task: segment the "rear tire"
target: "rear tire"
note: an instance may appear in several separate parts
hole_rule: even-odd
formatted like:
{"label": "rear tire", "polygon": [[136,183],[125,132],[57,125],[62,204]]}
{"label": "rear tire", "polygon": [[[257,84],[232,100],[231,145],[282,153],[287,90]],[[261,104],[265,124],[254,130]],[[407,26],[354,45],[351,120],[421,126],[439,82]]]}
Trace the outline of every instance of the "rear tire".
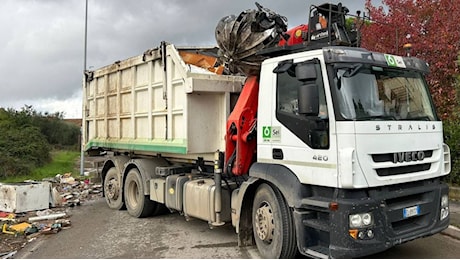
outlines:
{"label": "rear tire", "polygon": [[134,168],[128,172],[125,182],[124,189],[124,194],[126,206],[128,213],[132,216],[139,218],[147,217],[158,211],[159,205],[157,202],[151,201],[149,196],[144,194],[144,188],[141,176],[138,169]]}
{"label": "rear tire", "polygon": [[253,204],[252,214],[253,218],[252,222],[254,237],[258,250],[262,257],[274,259],[279,258],[294,258],[297,252],[297,248],[295,231],[292,213],[280,191],[271,187],[267,184],[262,184],[257,189]]}
{"label": "rear tire", "polygon": [[108,171],[104,179],[104,194],[106,202],[109,208],[117,210],[123,209],[124,207],[123,197],[123,193],[121,189],[121,179],[120,181],[121,176],[118,172],[116,168],[117,167],[113,167],[108,170]]}

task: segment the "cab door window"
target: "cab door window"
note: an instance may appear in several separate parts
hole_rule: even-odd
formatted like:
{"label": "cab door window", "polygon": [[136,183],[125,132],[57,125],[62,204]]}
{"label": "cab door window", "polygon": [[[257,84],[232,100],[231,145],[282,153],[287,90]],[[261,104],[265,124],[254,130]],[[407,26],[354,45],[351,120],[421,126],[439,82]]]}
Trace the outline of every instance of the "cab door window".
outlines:
{"label": "cab door window", "polygon": [[[279,122],[310,147],[316,149],[329,149],[329,127],[328,114],[320,65],[318,60],[316,59],[300,63],[293,63],[292,60],[280,62],[278,66],[274,71],[277,75],[277,81],[276,100],[277,104],[276,113],[276,117]],[[308,108],[313,107],[308,111],[304,111],[306,106]],[[304,99],[308,99],[307,105]],[[308,94],[305,94],[305,89]]]}

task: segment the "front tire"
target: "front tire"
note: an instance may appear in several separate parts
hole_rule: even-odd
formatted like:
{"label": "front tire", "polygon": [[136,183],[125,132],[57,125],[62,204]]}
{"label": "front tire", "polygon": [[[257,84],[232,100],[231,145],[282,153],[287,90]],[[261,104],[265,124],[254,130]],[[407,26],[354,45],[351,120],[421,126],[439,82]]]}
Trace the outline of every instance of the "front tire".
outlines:
{"label": "front tire", "polygon": [[113,167],[108,170],[108,171],[104,179],[104,194],[107,205],[112,209],[119,210],[123,208],[124,208],[123,195],[123,193],[121,189],[121,176],[118,172],[116,168],[117,167]]}
{"label": "front tire", "polygon": [[252,223],[255,240],[258,250],[263,257],[272,259],[279,258],[295,258],[297,250],[295,231],[292,213],[280,191],[271,187],[267,184],[261,184],[256,191],[252,212],[253,219]]}
{"label": "front tire", "polygon": [[124,194],[126,206],[128,213],[132,216],[139,218],[147,217],[158,211],[159,205],[157,202],[151,201],[149,196],[144,194],[144,187],[141,176],[138,169],[134,168],[130,169],[126,177],[124,188]]}

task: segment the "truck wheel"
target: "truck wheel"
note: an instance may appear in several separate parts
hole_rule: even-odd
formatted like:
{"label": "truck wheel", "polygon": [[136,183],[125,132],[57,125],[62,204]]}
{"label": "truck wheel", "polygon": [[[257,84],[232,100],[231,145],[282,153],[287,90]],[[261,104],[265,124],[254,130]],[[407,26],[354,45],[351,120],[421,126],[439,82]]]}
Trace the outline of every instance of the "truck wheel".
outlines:
{"label": "truck wheel", "polygon": [[123,198],[123,194],[121,189],[121,185],[120,175],[117,170],[116,167],[111,167],[108,171],[104,179],[104,193],[106,202],[109,207],[109,208],[119,210],[123,208],[124,206]]}
{"label": "truck wheel", "polygon": [[292,214],[281,193],[267,184],[263,184],[258,187],[255,195],[252,212],[253,218],[253,232],[258,250],[264,258],[295,258],[297,250],[295,231]]}
{"label": "truck wheel", "polygon": [[124,192],[125,201],[127,210],[130,215],[139,218],[141,218],[149,216],[156,211],[159,205],[155,202],[150,200],[149,196],[144,195],[144,188],[141,176],[137,168],[132,168],[128,173],[125,181]]}

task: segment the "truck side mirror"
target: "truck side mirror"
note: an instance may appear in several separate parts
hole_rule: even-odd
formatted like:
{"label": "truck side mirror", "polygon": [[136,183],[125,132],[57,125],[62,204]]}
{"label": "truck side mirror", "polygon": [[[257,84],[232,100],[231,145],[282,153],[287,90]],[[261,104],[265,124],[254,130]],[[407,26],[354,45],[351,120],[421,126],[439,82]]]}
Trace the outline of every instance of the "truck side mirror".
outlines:
{"label": "truck side mirror", "polygon": [[316,67],[315,63],[314,63],[308,62],[310,63],[302,63],[297,65],[295,69],[296,77],[298,80],[303,82],[310,81],[315,81],[317,77],[316,68]]}
{"label": "truck side mirror", "polygon": [[296,75],[297,80],[301,81],[305,83],[298,87],[298,110],[299,114],[310,116],[318,116],[319,112],[319,93],[317,84],[315,84],[316,78],[317,80],[316,63],[309,62],[301,63],[297,65],[295,69]]}
{"label": "truck side mirror", "polygon": [[307,84],[299,86],[298,91],[298,113],[303,115],[310,116],[318,116],[319,112],[319,94],[318,87],[316,84],[312,83],[307,83]]}

